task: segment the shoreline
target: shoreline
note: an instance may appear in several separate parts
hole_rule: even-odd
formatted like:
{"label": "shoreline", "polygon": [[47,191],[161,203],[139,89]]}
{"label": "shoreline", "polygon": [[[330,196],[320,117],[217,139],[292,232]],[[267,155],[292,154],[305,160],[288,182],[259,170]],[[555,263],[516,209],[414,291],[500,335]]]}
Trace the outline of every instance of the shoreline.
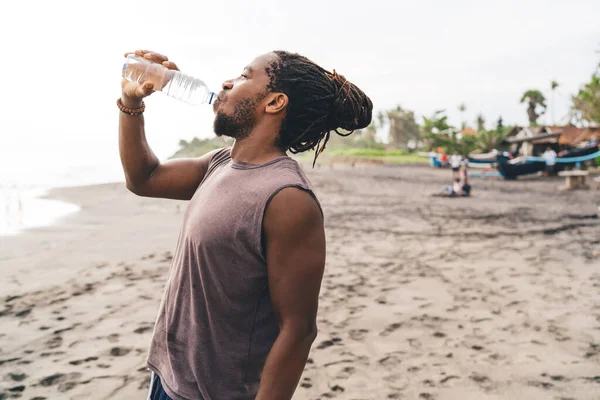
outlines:
{"label": "shoreline", "polygon": [[[15,219],[21,221],[18,223],[8,223],[0,228],[0,238],[18,236],[32,229],[48,227],[61,223],[61,219],[68,217],[81,211],[81,204],[74,199],[70,198],[61,198],[60,193],[61,189],[68,189],[92,187],[97,186],[124,183],[117,181],[78,185],[55,186],[46,188],[42,187],[34,187],[21,189],[16,187],[3,193],[2,202],[3,207],[9,211],[3,213],[3,219],[7,219],[7,215],[14,221]],[[11,199],[13,204],[9,203]]]}

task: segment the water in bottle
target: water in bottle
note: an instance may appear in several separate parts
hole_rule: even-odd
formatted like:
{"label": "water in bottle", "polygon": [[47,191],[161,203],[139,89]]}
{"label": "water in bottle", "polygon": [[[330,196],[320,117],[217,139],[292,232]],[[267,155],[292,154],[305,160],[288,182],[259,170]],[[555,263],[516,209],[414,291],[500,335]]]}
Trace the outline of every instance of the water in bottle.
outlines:
{"label": "water in bottle", "polygon": [[154,84],[154,90],[161,91],[169,96],[192,105],[206,104],[211,104],[217,97],[215,93],[209,90],[205,83],[201,80],[184,74],[178,71],[169,69],[162,65],[145,59],[134,54],[129,54],[126,58],[123,67],[122,74],[123,78],[139,84],[148,81]]}

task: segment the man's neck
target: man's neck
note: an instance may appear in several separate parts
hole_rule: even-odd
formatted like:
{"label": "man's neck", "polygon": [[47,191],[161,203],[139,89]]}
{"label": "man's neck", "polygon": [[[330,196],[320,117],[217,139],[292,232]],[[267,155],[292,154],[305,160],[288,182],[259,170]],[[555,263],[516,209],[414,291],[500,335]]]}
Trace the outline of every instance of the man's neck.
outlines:
{"label": "man's neck", "polygon": [[285,151],[278,147],[270,140],[266,141],[264,136],[253,134],[251,134],[247,137],[240,140],[236,140],[232,148],[231,155],[234,160],[250,164],[262,164],[270,161],[276,158],[287,155]]}

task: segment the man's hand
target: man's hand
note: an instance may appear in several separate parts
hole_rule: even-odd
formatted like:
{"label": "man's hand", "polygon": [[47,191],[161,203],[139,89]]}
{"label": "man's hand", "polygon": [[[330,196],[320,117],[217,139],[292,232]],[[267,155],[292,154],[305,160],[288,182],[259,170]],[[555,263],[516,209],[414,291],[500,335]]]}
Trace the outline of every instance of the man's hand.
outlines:
{"label": "man's hand", "polygon": [[[140,107],[143,99],[154,92],[154,85],[152,82],[146,81],[139,84],[135,82],[131,82],[123,78],[121,83],[122,89],[122,96],[121,101],[125,107],[136,108]],[[176,64],[168,60],[167,56],[154,52],[146,50],[136,50],[133,52],[127,52],[124,56],[126,57],[131,54],[134,54],[147,60],[155,63],[160,64],[169,69],[179,71],[179,69]]]}

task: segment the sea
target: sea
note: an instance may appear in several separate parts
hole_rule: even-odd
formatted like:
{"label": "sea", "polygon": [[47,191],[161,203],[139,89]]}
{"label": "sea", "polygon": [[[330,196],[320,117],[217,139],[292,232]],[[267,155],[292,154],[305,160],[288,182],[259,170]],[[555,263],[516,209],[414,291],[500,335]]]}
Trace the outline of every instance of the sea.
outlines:
{"label": "sea", "polygon": [[[43,197],[53,188],[83,186],[125,181],[118,150],[118,110],[114,103],[120,91],[100,92],[99,99],[91,98],[87,107],[95,111],[91,114],[86,112],[65,114],[59,105],[54,92],[48,94],[40,111],[33,116],[24,116],[8,113],[0,115],[0,237],[18,235],[28,229],[56,224],[63,218],[80,210],[79,205],[64,202]],[[180,148],[180,139],[186,139],[212,137],[212,122],[214,115],[210,107],[193,107],[164,96],[157,96],[148,100],[148,106],[151,110],[146,117],[146,135],[149,145],[160,160],[166,160]]]}
{"label": "sea", "polygon": [[38,227],[48,226],[59,222],[61,218],[80,211],[79,205],[51,199],[43,198],[51,188],[82,186],[113,182],[124,182],[124,176],[118,159],[111,163],[75,164],[65,164],[57,163],[41,166],[41,170],[4,167],[0,172],[0,236],[11,236],[19,234],[28,229]]}
{"label": "sea", "polygon": [[[83,152],[79,149],[85,147],[78,145],[66,147],[36,146],[37,151],[18,152],[25,146],[0,146],[0,237],[19,235],[28,229],[56,224],[64,217],[80,211],[80,206],[76,203],[69,203],[45,197],[52,188],[76,187],[125,181],[124,175],[118,153],[118,144],[115,135],[106,143],[99,142],[94,146],[87,146]],[[178,147],[176,140],[165,140],[156,147],[155,153],[162,160],[167,159]],[[79,150],[77,155],[74,147]]]}

